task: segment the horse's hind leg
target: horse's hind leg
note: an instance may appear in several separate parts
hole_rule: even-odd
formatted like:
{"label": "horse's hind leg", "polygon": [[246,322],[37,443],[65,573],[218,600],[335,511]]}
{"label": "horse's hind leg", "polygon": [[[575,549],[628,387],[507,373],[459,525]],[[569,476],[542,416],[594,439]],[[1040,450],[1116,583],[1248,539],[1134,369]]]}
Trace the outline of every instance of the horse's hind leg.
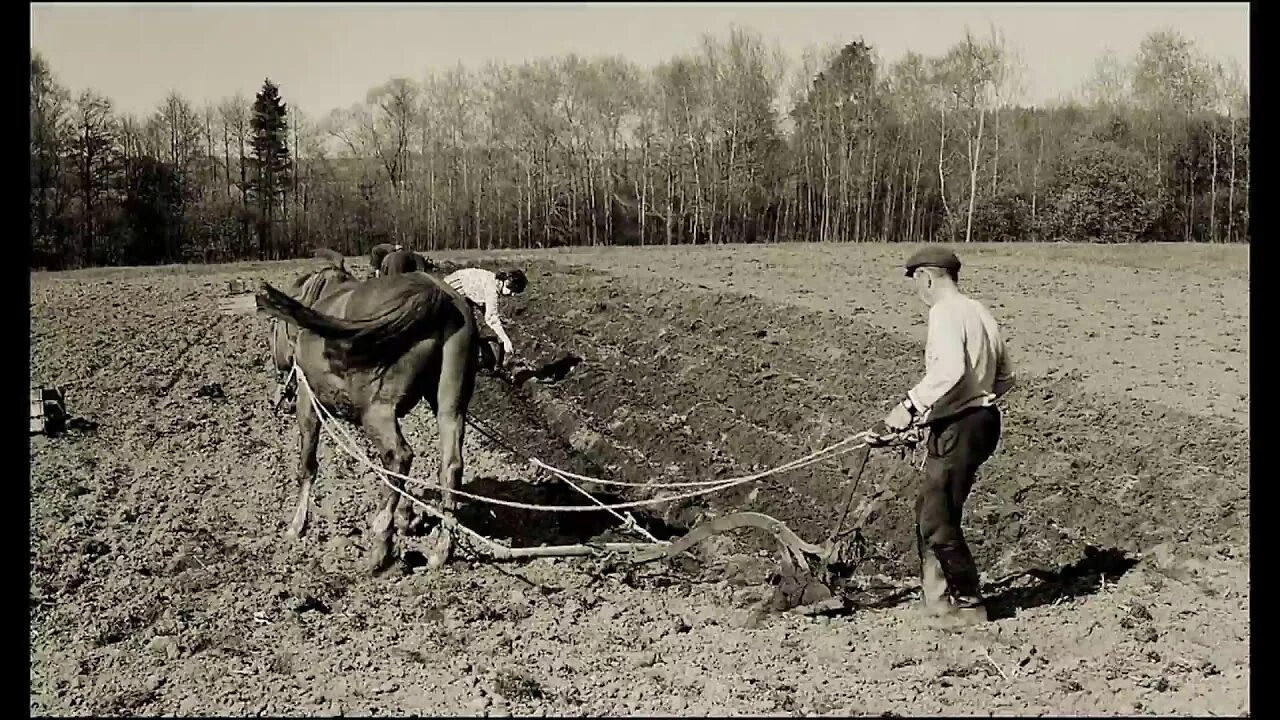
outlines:
{"label": "horse's hind leg", "polygon": [[403,537],[421,535],[428,522],[430,515],[421,511],[414,503],[402,499],[395,514],[395,530]]}
{"label": "horse's hind leg", "polygon": [[[396,529],[402,536],[421,536],[433,518],[431,514],[424,512],[417,506],[412,503],[400,503],[396,518]],[[438,399],[434,388],[423,394],[423,399],[427,402],[433,417],[438,417]]]}
{"label": "horse's hind leg", "polygon": [[298,539],[305,534],[308,522],[311,492],[318,468],[318,439],[320,428],[320,420],[311,401],[311,395],[307,393],[303,403],[298,404],[296,415],[300,440],[300,457],[297,475],[299,490],[298,504],[286,536],[292,539]]}
{"label": "horse's hind leg", "polygon": [[[456,507],[456,497],[449,491],[461,487],[464,468],[463,449],[466,413],[474,387],[475,361],[465,344],[465,336],[459,332],[445,343],[437,394],[436,412],[441,456],[440,460],[439,483],[442,499],[440,508],[451,517]],[[452,533],[442,524],[439,528],[439,536],[435,546],[427,557],[429,567],[436,568],[446,562],[452,549]]]}
{"label": "horse's hind leg", "polygon": [[[401,475],[408,475],[414,455],[401,433],[393,405],[376,405],[364,413],[363,422],[364,428],[377,447],[384,467]],[[370,525],[374,536],[367,568],[375,573],[387,567],[392,557],[392,543],[398,506],[401,500],[399,491],[403,490],[404,479],[388,476],[382,488],[381,506]]]}

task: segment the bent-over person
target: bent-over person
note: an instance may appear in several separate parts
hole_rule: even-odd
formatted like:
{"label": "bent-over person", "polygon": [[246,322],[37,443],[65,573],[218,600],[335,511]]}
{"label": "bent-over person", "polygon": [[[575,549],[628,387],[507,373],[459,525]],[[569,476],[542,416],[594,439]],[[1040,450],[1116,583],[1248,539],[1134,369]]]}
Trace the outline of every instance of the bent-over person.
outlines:
{"label": "bent-over person", "polygon": [[1015,374],[996,321],[982,303],[962,293],[957,285],[961,262],[952,251],[932,245],[914,253],[906,263],[906,275],[914,281],[918,297],[929,307],[925,375],[883,421],[890,430],[902,430],[918,422],[929,426],[924,481],[916,502],[917,542],[921,565],[921,587],[925,612],[942,626],[984,622],[988,617],[980,592],[979,574],[961,529],[962,510],[980,467],[993,453],[1000,438],[1002,417],[995,402],[1014,386]]}
{"label": "bent-over person", "polygon": [[527,279],[524,273],[517,269],[508,270],[497,273],[480,268],[464,268],[446,276],[445,282],[459,292],[473,308],[482,310],[485,324],[494,332],[500,342],[503,354],[495,360],[495,369],[501,369],[512,355],[514,350],[513,345],[503,326],[499,310],[499,297],[520,294],[527,288]]}

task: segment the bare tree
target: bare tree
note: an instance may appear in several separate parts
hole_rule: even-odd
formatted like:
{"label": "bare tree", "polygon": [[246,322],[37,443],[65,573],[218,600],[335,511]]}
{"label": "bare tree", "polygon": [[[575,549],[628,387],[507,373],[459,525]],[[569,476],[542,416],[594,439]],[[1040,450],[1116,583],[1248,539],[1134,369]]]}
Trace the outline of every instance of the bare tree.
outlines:
{"label": "bare tree", "polygon": [[[1227,212],[1227,242],[1234,242],[1235,192],[1237,181],[1237,124],[1240,116],[1248,117],[1249,113],[1248,103],[1249,99],[1248,89],[1243,80],[1239,64],[1232,60],[1224,68],[1221,76],[1222,88],[1221,102],[1226,112],[1230,127],[1229,174]],[[1248,205],[1248,191],[1246,186],[1245,196],[1246,200],[1246,214]]]}
{"label": "bare tree", "polygon": [[83,91],[77,99],[72,118],[73,133],[70,148],[75,157],[74,174],[81,205],[81,256],[90,262],[96,258],[96,217],[100,209],[100,200],[110,184],[116,167],[114,125],[110,100],[91,91]]}
{"label": "bare tree", "polygon": [[1081,89],[1081,95],[1085,102],[1100,110],[1114,112],[1126,106],[1132,92],[1130,85],[1133,69],[1112,49],[1108,47],[1100,58],[1095,60],[1091,73]]}
{"label": "bare tree", "polygon": [[948,51],[943,60],[952,93],[963,110],[970,129],[966,141],[969,175],[969,188],[964,241],[971,241],[973,214],[977,194],[978,172],[986,117],[992,110],[994,103],[994,88],[1002,61],[1002,40],[996,36],[985,42],[978,41],[966,30],[965,39]]}
{"label": "bare tree", "polygon": [[[290,255],[319,240],[351,251],[392,237],[431,247],[528,247],[564,244],[750,242],[764,240],[918,240],[945,234],[968,241],[998,231],[1005,240],[1059,227],[1076,154],[1149,178],[1146,186],[1120,195],[1139,202],[1123,237],[1151,236],[1170,226],[1180,240],[1247,241],[1250,208],[1249,97],[1239,67],[1203,55],[1190,40],[1171,32],[1152,33],[1131,58],[1105,52],[1074,100],[1028,108],[1020,53],[993,27],[989,38],[971,35],[934,58],[910,53],[884,70],[873,47],[861,41],[808,49],[795,65],[752,32],[732,27],[649,69],[614,56],[541,58],[514,66],[492,63],[472,70],[460,64],[416,81],[395,77],[372,88],[361,102],[312,124],[292,112],[287,128],[276,132],[286,152],[269,205],[256,192],[249,102],[241,96],[196,109],[174,91],[148,117],[115,117],[105,99],[89,94],[74,104],[36,52],[31,67],[31,234],[40,255],[71,263]],[[281,241],[251,246],[249,227],[265,217]]]}
{"label": "bare tree", "polygon": [[[238,189],[240,198],[238,230],[240,247],[247,248],[249,231],[248,216],[248,200],[249,180],[247,175],[246,146],[249,140],[250,128],[249,116],[251,104],[243,94],[237,93],[234,97],[224,100],[219,106],[219,114],[224,127],[224,152],[227,167],[226,178],[229,187],[233,186]],[[230,155],[228,146],[233,141],[237,149],[238,182],[232,182],[230,170]]]}

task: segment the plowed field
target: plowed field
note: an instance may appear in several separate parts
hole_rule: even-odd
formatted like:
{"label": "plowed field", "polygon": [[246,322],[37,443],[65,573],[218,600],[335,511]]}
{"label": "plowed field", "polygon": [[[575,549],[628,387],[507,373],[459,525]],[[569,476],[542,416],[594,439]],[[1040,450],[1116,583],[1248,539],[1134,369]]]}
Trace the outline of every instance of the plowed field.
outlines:
{"label": "plowed field", "polygon": [[[42,714],[521,714],[1236,714],[1249,711],[1248,249],[1193,247],[962,247],[962,284],[1001,320],[1022,376],[1004,411],[1005,436],[966,505],[965,528],[999,619],[956,634],[921,628],[910,590],[916,570],[911,511],[918,474],[911,456],[876,453],[858,486],[864,546],[857,611],[840,618],[758,613],[774,561],[767,545],[748,533],[723,536],[698,548],[696,561],[618,570],[595,560],[545,560],[503,565],[460,558],[434,573],[414,561],[376,579],[360,571],[377,479],[324,439],[312,531],[298,543],[282,536],[295,499],[296,433],[292,418],[268,408],[267,320],[216,313],[230,279],[285,281],[316,261],[32,274],[32,384],[68,384],[68,410],[82,421],[62,437],[31,439],[31,711]],[[792,460],[870,426],[923,371],[924,313],[899,269],[901,246],[787,246],[451,254],[451,262],[520,263],[531,288],[503,312],[521,359],[539,367],[575,354],[584,361],[552,383],[511,386],[483,377],[471,410],[512,447],[467,433],[467,490],[487,495],[563,505],[583,500],[527,465],[528,455],[582,474],[633,481],[737,476]],[[824,538],[852,481],[849,460],[836,460],[704,498],[661,506],[640,521],[667,536],[719,512],[753,508],[781,519],[808,540]],[[617,532],[606,513],[546,514],[469,505],[461,516],[471,526],[515,544],[574,542]],[[419,477],[435,471],[434,422],[423,407],[404,420]]]}

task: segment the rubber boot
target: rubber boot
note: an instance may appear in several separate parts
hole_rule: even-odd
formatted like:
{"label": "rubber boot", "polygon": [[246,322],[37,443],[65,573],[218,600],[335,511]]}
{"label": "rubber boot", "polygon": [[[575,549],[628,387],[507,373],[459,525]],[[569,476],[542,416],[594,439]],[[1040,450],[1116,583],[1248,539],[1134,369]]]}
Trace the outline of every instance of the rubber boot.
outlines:
{"label": "rubber boot", "polygon": [[989,617],[985,606],[981,604],[965,606],[948,602],[949,607],[945,613],[932,618],[932,626],[941,629],[955,629],[978,624],[988,621]]}
{"label": "rubber boot", "polygon": [[927,550],[921,554],[922,567],[921,574],[921,588],[923,609],[927,615],[934,617],[946,614],[950,609],[947,582],[940,563],[933,551]]}
{"label": "rubber boot", "polygon": [[952,629],[988,621],[987,609],[977,598],[967,598],[959,602],[952,596],[941,564],[934,552],[926,550],[922,559],[922,580],[921,584],[924,608],[929,624],[940,629]]}

